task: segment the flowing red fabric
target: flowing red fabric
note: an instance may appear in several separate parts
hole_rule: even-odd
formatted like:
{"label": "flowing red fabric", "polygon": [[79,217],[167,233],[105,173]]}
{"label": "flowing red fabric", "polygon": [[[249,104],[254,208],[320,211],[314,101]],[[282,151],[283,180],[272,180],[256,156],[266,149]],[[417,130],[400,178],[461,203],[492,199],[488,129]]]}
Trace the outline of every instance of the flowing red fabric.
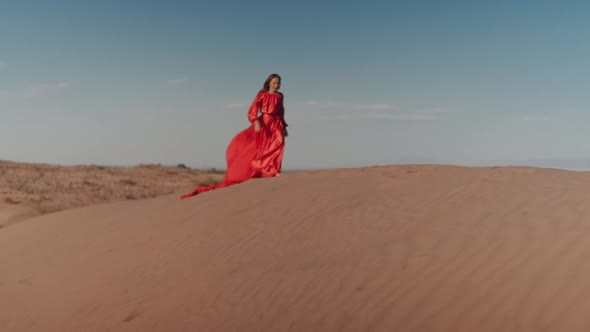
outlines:
{"label": "flowing red fabric", "polygon": [[[248,120],[252,123],[249,127],[237,134],[230,143],[226,151],[227,170],[223,182],[200,187],[180,197],[184,199],[207,191],[224,187],[243,182],[251,178],[268,177],[276,176],[281,172],[284,147],[285,143],[284,138],[287,125],[284,119],[283,94],[278,92],[272,93],[262,90],[257,94],[248,111]],[[258,119],[261,129],[256,133],[254,123]]]}

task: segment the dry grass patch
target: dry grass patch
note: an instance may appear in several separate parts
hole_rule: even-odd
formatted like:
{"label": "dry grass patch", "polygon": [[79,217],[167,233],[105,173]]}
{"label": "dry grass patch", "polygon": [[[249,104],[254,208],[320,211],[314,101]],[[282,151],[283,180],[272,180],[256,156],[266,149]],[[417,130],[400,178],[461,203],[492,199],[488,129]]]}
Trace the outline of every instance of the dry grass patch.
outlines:
{"label": "dry grass patch", "polygon": [[155,197],[194,189],[195,186],[221,182],[223,178],[224,172],[216,170],[198,170],[192,169],[183,164],[175,166],[166,166],[159,164],[146,164],[130,167],[122,167],[95,165],[65,166],[41,164],[18,163],[0,160],[0,200],[12,204],[22,204],[33,208],[42,213],[48,213],[77,207],[122,200],[131,200]]}

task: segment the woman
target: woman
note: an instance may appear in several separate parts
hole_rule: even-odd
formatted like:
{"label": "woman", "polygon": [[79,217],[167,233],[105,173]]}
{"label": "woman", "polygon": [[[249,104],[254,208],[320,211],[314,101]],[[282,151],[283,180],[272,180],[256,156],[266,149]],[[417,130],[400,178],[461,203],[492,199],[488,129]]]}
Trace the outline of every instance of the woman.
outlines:
{"label": "woman", "polygon": [[279,176],[281,172],[285,138],[287,134],[287,124],[284,119],[283,94],[279,92],[281,81],[281,77],[277,74],[271,74],[266,80],[251,105],[248,112],[248,120],[252,123],[249,127],[236,135],[230,143],[226,151],[227,169],[223,182],[206,186],[202,186],[189,193],[180,198],[187,198],[203,192],[243,182],[251,178]]}

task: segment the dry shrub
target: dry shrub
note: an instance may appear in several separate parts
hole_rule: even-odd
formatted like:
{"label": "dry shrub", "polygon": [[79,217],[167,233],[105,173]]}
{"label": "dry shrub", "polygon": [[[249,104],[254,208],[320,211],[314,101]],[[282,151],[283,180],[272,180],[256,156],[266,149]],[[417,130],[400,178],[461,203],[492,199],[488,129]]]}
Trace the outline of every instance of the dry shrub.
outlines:
{"label": "dry shrub", "polygon": [[8,196],[4,198],[4,202],[10,204],[18,204],[21,202],[19,201],[18,201]]}
{"label": "dry shrub", "polygon": [[4,171],[4,176],[0,176],[0,186],[4,191],[0,196],[0,200],[12,204],[22,204],[42,213],[48,213],[71,208],[121,200],[135,200],[156,197],[182,191],[194,185],[205,185],[223,181],[223,172],[216,169],[192,169],[184,164],[178,164],[174,166],[163,166],[159,164],[146,164],[130,167],[115,167],[99,165],[56,166],[35,164],[12,163],[8,164],[0,162],[0,173]]}

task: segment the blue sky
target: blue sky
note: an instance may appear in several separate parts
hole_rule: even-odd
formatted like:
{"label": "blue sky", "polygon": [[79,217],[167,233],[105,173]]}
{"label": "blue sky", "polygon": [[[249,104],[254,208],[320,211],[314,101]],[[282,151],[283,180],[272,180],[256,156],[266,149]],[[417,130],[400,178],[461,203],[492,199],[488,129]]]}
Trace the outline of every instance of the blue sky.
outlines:
{"label": "blue sky", "polygon": [[0,159],[58,164],[134,165],[140,163],[184,164],[194,167],[225,167],[225,147],[236,133],[248,126],[246,110],[268,74],[276,72],[282,76],[287,121],[290,129],[284,160],[285,169],[370,166],[379,164],[436,163],[465,165],[524,164],[569,168],[590,168],[590,115],[588,92],[590,88],[590,4],[580,1],[139,1],[1,1],[0,6]]}

